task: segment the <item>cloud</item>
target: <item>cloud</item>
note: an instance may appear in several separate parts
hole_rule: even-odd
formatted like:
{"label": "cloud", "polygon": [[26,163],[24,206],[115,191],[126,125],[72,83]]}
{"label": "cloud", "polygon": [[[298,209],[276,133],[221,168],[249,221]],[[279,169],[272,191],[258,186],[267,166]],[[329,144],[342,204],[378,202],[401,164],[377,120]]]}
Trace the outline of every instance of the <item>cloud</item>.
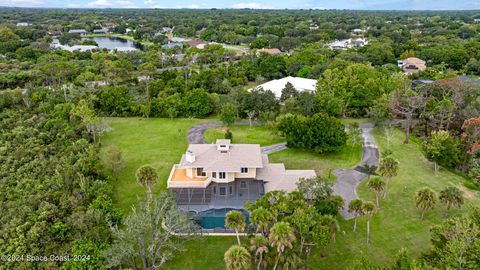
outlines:
{"label": "cloud", "polygon": [[263,4],[256,2],[250,2],[248,3],[238,3],[233,5],[232,7],[238,9],[243,9],[247,8],[252,9],[267,9],[271,7],[265,6]]}
{"label": "cloud", "polygon": [[166,8],[164,7],[159,5],[153,0],[145,0],[144,3],[144,5],[148,8]]}
{"label": "cloud", "polygon": [[85,4],[86,7],[99,8],[137,8],[139,7],[132,2],[128,0],[115,0],[111,1],[107,0],[94,0],[96,1],[89,2]]}
{"label": "cloud", "polygon": [[6,2],[7,3],[1,4],[6,6],[25,7],[34,7],[43,5],[45,2],[42,0],[7,0]]}
{"label": "cloud", "polygon": [[196,4],[191,4],[183,5],[180,6],[178,5],[173,8],[180,9],[197,9],[208,8],[207,4],[205,3],[201,3],[200,5]]}

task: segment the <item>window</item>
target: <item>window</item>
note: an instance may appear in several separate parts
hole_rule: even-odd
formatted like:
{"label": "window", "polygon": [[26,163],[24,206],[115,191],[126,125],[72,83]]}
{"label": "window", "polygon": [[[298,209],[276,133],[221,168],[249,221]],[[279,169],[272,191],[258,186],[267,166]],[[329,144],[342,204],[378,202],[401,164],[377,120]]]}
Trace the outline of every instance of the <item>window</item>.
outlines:
{"label": "window", "polygon": [[216,172],[212,172],[212,177],[215,178],[216,178]]}
{"label": "window", "polygon": [[226,172],[219,172],[219,179],[226,179]]}
{"label": "window", "polygon": [[226,187],[219,187],[219,195],[224,196],[226,195]]}
{"label": "window", "polygon": [[229,186],[229,194],[232,195],[233,193],[233,186]]}
{"label": "window", "polygon": [[246,189],[247,188],[247,184],[246,181],[241,181],[240,184],[240,188],[242,189]]}
{"label": "window", "polygon": [[198,168],[196,169],[197,175],[198,176],[202,177],[206,176],[206,172],[203,171],[203,168]]}
{"label": "window", "polygon": [[241,169],[241,173],[248,173],[248,168],[242,167]]}
{"label": "window", "polygon": [[214,186],[213,189],[213,193],[216,194],[216,186]]}

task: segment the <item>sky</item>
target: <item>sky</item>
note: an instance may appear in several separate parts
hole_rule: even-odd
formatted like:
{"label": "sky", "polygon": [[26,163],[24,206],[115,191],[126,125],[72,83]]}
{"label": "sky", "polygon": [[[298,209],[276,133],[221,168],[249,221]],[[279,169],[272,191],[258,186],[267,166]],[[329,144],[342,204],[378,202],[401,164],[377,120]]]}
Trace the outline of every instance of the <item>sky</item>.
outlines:
{"label": "sky", "polygon": [[0,6],[24,7],[65,8],[163,8],[167,9],[182,8],[198,9],[221,8],[225,8],[280,9],[343,9],[366,10],[469,10],[476,9],[480,10],[480,0],[0,0]]}

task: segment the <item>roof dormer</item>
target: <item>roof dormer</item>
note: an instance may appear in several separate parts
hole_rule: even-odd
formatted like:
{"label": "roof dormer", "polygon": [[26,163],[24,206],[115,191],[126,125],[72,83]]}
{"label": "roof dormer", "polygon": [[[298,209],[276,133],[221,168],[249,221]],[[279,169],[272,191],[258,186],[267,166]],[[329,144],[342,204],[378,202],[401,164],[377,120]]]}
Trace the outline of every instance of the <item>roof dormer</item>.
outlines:
{"label": "roof dormer", "polygon": [[217,139],[216,142],[217,150],[223,153],[225,152],[225,153],[229,151],[231,142],[229,139]]}

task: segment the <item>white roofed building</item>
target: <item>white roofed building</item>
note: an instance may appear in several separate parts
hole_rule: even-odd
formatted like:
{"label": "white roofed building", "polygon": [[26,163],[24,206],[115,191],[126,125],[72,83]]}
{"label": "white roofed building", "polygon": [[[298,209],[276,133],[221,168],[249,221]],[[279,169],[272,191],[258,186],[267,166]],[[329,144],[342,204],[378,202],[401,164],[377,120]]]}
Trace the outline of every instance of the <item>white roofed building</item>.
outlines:
{"label": "white roofed building", "polygon": [[289,76],[281,79],[273,80],[257,86],[249,90],[262,88],[265,90],[269,90],[273,92],[277,98],[281,98],[282,91],[285,87],[287,83],[291,83],[296,90],[300,92],[306,91],[313,92],[316,90],[317,80]]}

